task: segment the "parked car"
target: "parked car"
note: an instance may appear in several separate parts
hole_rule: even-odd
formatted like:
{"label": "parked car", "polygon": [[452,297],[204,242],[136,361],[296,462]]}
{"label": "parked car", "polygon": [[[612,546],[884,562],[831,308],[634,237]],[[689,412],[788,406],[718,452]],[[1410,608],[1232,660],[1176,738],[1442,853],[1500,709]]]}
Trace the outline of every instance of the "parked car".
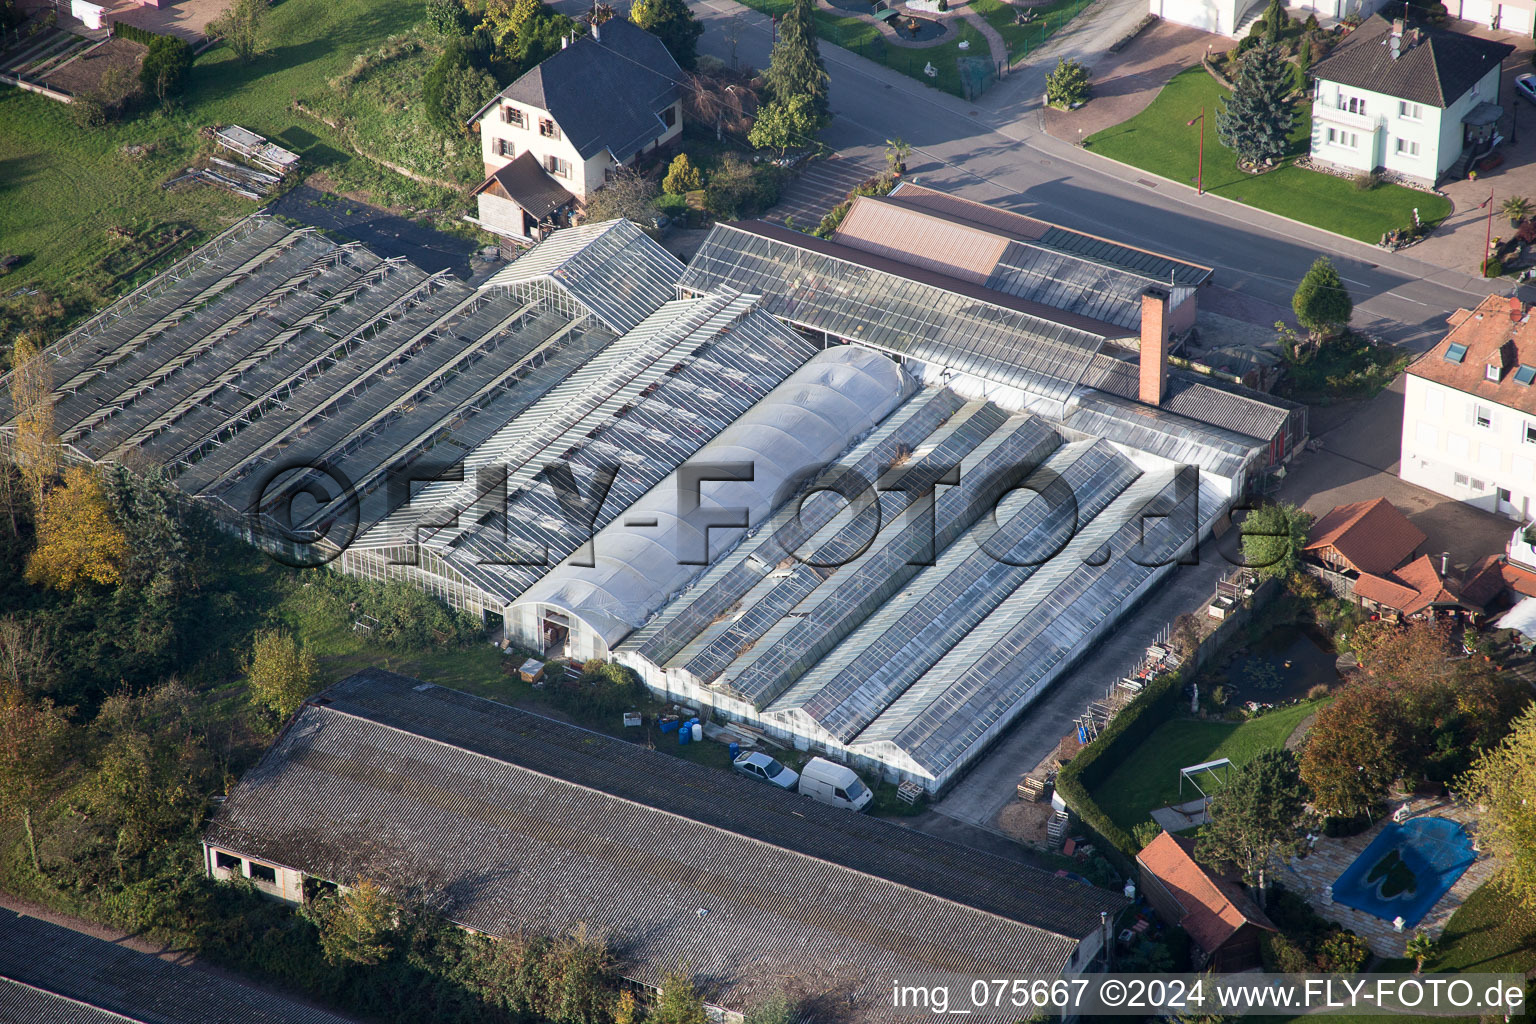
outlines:
{"label": "parked car", "polygon": [[825,804],[861,812],[872,801],[873,794],[851,769],[820,757],[815,757],[806,764],[800,775],[799,792]]}
{"label": "parked car", "polygon": [[1514,83],[1516,93],[1531,103],[1536,104],[1536,74],[1526,73],[1517,76]]}
{"label": "parked car", "polygon": [[749,778],[768,782],[786,790],[794,791],[799,778],[798,773],[782,764],[768,754],[760,752],[746,752],[739,755],[732,764],[735,771]]}

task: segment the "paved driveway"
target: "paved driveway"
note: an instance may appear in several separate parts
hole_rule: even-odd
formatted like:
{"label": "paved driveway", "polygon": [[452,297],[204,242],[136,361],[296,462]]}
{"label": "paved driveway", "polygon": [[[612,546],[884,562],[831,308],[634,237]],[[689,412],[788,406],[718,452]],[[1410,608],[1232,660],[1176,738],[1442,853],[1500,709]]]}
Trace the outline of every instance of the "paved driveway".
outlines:
{"label": "paved driveway", "polygon": [[[1416,257],[1441,266],[1474,274],[1479,272],[1485,240],[1489,232],[1488,210],[1478,208],[1493,194],[1495,207],[1512,195],[1522,195],[1536,201],[1536,107],[1515,94],[1512,81],[1519,74],[1532,71],[1531,56],[1536,40],[1480,27],[1464,22],[1451,22],[1459,31],[1485,38],[1497,39],[1518,46],[1517,51],[1505,60],[1499,101],[1506,112],[1499,126],[1507,141],[1500,150],[1505,164],[1490,172],[1480,172],[1477,181],[1460,180],[1443,184],[1442,189],[1454,204],[1454,211],[1432,235],[1409,250]],[[1490,232],[1495,236],[1509,237],[1510,225],[1495,208]],[[1525,288],[1527,302],[1536,296],[1536,289]]]}
{"label": "paved driveway", "polygon": [[1399,463],[1403,412],[1403,376],[1372,400],[1312,409],[1312,433],[1323,442],[1323,451],[1302,453],[1293,461],[1278,498],[1296,503],[1318,517],[1340,504],[1383,497],[1395,504],[1429,539],[1426,551],[1434,555],[1449,551],[1454,566],[1466,567],[1485,555],[1502,552],[1516,524],[1510,520],[1469,506],[1432,491],[1405,482],[1396,475]]}
{"label": "paved driveway", "polygon": [[1182,70],[1196,64],[1209,49],[1224,50],[1232,44],[1229,38],[1161,21],[1145,31],[1117,55],[1103,55],[1096,58],[1090,68],[1093,92],[1092,100],[1075,111],[1063,111],[1043,107],[1042,116],[1045,130],[1058,138],[1075,143],[1103,129],[1119,124],[1144,110],[1168,81]]}

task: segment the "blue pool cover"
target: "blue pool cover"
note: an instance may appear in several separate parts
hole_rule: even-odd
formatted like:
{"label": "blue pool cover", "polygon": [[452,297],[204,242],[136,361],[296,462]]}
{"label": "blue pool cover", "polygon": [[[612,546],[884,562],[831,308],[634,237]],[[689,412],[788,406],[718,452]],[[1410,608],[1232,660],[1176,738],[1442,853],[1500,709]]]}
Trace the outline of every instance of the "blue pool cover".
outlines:
{"label": "blue pool cover", "polygon": [[[1438,817],[1425,817],[1411,820],[1403,824],[1389,823],[1357,858],[1349,865],[1333,884],[1333,901],[1390,921],[1401,915],[1407,928],[1416,925],[1476,858],[1470,837],[1458,822]],[[1368,880],[1374,868],[1395,851],[1414,876],[1412,888],[1388,898],[1381,893],[1388,877]]]}

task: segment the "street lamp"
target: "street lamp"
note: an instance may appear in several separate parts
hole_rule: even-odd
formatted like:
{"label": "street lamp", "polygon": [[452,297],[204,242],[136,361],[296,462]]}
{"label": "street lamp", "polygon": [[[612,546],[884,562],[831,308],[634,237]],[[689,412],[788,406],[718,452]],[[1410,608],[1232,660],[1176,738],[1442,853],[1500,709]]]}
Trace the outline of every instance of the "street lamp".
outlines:
{"label": "street lamp", "polygon": [[1205,108],[1202,106],[1200,115],[1186,122],[1186,127],[1192,127],[1198,122],[1200,126],[1199,144],[1197,168],[1197,195],[1203,195],[1203,145],[1205,114]]}

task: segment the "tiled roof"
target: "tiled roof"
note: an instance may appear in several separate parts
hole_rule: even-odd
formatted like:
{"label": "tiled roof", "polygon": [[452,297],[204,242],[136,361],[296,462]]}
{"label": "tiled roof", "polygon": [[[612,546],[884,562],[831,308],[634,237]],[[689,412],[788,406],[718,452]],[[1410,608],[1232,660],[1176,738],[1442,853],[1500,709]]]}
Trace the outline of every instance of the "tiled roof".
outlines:
{"label": "tiled roof", "polygon": [[1355,585],[1354,591],[1357,596],[1396,610],[1405,615],[1413,615],[1433,605],[1462,604],[1461,598],[1442,577],[1429,556],[1424,554],[1417,559],[1393,571],[1385,577],[1363,572]]}
{"label": "tiled roof", "polygon": [[548,111],[584,160],[607,148],[618,162],[624,162],[667,130],[659,115],[678,98],[684,74],[659,39],[623,18],[612,18],[600,27],[600,40],[588,34],[555,53],[511,83],[498,97]]}
{"label": "tiled roof", "polygon": [[1506,562],[1501,565],[1501,573],[1506,584],[1509,588],[1526,597],[1536,597],[1536,573],[1510,564]]}
{"label": "tiled roof", "polygon": [[[1409,366],[1408,373],[1506,407],[1536,415],[1536,330],[1531,327],[1529,311],[1517,298],[1492,294],[1473,310],[1460,310],[1449,319],[1455,325],[1440,342]],[[1488,380],[1487,368],[1490,363],[1500,366],[1500,380]],[[1453,346],[1465,346],[1464,353],[1458,348],[1459,359],[1448,358]]]}
{"label": "tiled roof", "polygon": [[1506,583],[1503,574],[1504,558],[1500,553],[1486,556],[1473,565],[1467,574],[1461,589],[1461,599],[1474,607],[1485,608],[1505,589]]}
{"label": "tiled roof", "polygon": [[1372,500],[1337,506],[1314,524],[1305,550],[1314,551],[1331,546],[1359,572],[1383,576],[1395,569],[1426,541],[1426,536],[1409,522],[1405,516],[1383,497]]}
{"label": "tiled roof", "polygon": [[1164,885],[1184,909],[1185,915],[1178,923],[1204,951],[1213,952],[1246,922],[1268,931],[1278,930],[1237,884],[1209,873],[1193,859],[1194,841],[1163,831],[1137,855],[1137,861]]}
{"label": "tiled roof", "polygon": [[680,962],[709,984],[711,999],[738,1008],[790,976],[849,999],[850,1020],[877,1020],[890,978],[918,972],[1056,974],[1098,925],[1100,911],[1116,912],[1125,903],[1117,896],[868,816],[846,812],[663,753],[388,672],[368,670],[337,684],[307,706],[224,804],[205,839],[210,843],[345,883],[369,875],[393,886],[425,882],[443,898],[453,921],[493,934],[561,932],[581,924],[611,938],[630,976],[649,983]]}
{"label": "tiled roof", "polygon": [[1329,56],[1312,67],[1312,73],[1320,82],[1334,82],[1372,91],[1439,108],[1449,108],[1516,48],[1511,45],[1444,30],[1422,30],[1422,38],[1415,44],[1405,35],[1398,58],[1393,59],[1389,45],[1393,23],[1377,14],[1347,35]]}
{"label": "tiled roof", "polygon": [[240,983],[226,974],[215,974],[195,964],[183,965],[9,910],[0,910],[0,1021],[32,1024],[122,1024],[125,1019],[142,1024],[351,1024],[349,1019],[275,992]]}
{"label": "tiled roof", "polygon": [[531,151],[525,152],[497,170],[472,191],[471,195],[477,195],[491,186],[493,182],[499,185],[518,206],[535,219],[541,219],[576,198],[548,174]]}

